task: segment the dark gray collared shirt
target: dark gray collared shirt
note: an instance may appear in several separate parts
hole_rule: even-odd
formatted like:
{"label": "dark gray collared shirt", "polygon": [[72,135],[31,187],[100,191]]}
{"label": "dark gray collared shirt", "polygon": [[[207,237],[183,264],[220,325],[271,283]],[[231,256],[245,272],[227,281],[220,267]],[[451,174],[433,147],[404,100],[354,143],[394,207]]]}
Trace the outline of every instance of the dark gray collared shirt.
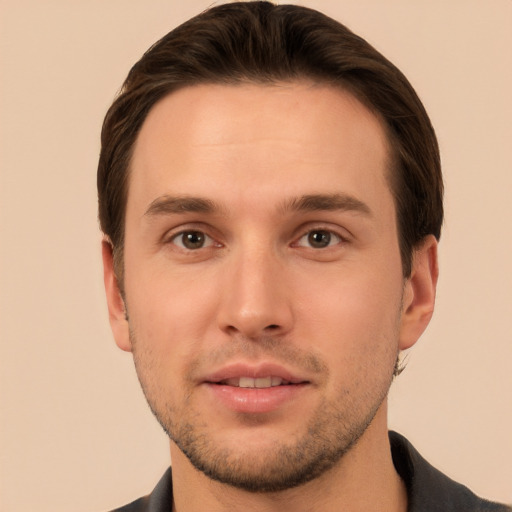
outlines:
{"label": "dark gray collared shirt", "polygon": [[[428,463],[403,436],[391,431],[389,434],[394,465],[407,487],[408,499],[408,512],[512,512],[512,507],[484,500],[478,497],[466,487],[450,479]],[[152,493],[112,512],[170,512],[172,508],[172,481],[171,468],[169,468]]]}

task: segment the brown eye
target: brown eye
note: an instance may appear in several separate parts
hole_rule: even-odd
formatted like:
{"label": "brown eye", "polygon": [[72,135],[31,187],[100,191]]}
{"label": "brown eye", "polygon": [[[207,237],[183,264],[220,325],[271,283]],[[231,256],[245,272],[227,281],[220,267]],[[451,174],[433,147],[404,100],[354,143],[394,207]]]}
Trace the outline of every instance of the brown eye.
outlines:
{"label": "brown eye", "polygon": [[204,233],[200,231],[185,231],[178,234],[173,238],[173,242],[178,246],[188,250],[196,250],[211,245],[212,239]]}
{"label": "brown eye", "polygon": [[324,248],[330,245],[331,241],[331,233],[326,231],[313,231],[308,234],[308,242],[311,247],[316,248]]}
{"label": "brown eye", "polygon": [[342,238],[334,232],[328,230],[319,229],[310,231],[301,237],[296,245],[303,247],[307,247],[315,249],[323,249],[338,244],[342,242]]}

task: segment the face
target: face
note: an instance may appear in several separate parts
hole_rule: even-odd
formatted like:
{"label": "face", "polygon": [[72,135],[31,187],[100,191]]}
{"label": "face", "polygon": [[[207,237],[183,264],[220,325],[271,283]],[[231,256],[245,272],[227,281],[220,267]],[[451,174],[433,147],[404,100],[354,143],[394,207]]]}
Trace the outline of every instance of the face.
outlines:
{"label": "face", "polygon": [[107,294],[116,341],[122,349],[133,351],[137,372],[151,408],[172,440],[198,469],[214,479],[253,491],[278,490],[294,486],[320,475],[341,460],[344,454],[358,441],[382,406],[391,382],[397,352],[417,336],[418,326],[411,328],[410,314],[415,302],[414,278],[403,281],[393,200],[387,182],[388,145],[380,121],[349,93],[332,88],[299,83],[268,86],[248,85],[226,86],[207,85],[185,88],[164,98],[150,111],[136,143],[132,160],[126,218],[124,283],[127,321],[115,285],[110,257],[106,255]]}

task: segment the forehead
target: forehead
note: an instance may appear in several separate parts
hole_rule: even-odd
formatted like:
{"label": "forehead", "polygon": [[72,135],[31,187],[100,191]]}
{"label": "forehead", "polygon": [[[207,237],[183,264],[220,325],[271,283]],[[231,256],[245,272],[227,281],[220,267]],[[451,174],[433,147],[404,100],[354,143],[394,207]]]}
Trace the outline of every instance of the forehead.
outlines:
{"label": "forehead", "polygon": [[257,190],[279,200],[284,193],[293,196],[314,192],[351,192],[366,190],[371,196],[387,190],[388,143],[382,122],[349,92],[333,87],[308,83],[282,83],[271,85],[201,85],[184,88],[169,95],[156,104],[147,116],[134,147],[128,197],[128,207],[143,208],[160,195],[192,194],[208,197],[221,201],[234,196],[247,197],[249,190]]}

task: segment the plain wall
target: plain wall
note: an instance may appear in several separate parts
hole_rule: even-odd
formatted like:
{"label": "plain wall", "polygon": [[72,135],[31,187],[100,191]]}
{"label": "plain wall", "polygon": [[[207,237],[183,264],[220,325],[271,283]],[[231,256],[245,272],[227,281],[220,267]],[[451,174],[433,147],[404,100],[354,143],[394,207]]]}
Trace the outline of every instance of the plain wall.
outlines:
{"label": "plain wall", "polygon": [[[167,439],[146,407],[129,356],[115,348],[108,324],[100,263],[100,236],[97,223],[95,180],[101,120],[130,67],[152,43],[182,21],[206,8],[211,0],[86,0],[0,0],[0,295],[0,510],[4,512],[77,512],[109,510],[150,491],[169,462]],[[394,385],[390,399],[390,426],[408,436],[424,456],[442,470],[484,496],[512,503],[512,198],[512,2],[508,0],[311,0],[302,2],[335,17],[369,40],[404,71],[422,98],[438,134],[444,164],[447,218],[440,248],[441,270],[436,313],[429,329],[409,355],[409,365]]]}

